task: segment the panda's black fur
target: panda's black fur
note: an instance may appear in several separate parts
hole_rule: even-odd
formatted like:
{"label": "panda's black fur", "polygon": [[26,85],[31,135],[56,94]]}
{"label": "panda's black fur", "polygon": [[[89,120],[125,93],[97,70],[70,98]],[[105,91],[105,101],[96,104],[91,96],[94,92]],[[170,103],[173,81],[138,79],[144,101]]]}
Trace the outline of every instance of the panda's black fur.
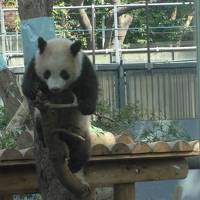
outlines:
{"label": "panda's black fur", "polygon": [[[45,41],[43,38],[38,38],[38,51],[37,53],[30,63],[24,75],[24,78],[22,84],[22,90],[24,95],[30,103],[36,101],[38,92],[41,91],[45,96],[49,102],[54,103],[63,104],[71,102],[72,97],[68,94],[73,93],[77,97],[78,103],[78,107],[66,109],[58,126],[63,129],[70,130],[81,136],[85,139],[85,143],[77,145],[77,141],[70,140],[67,136],[63,138],[68,144],[70,151],[70,157],[69,166],[72,172],[76,172],[81,169],[88,159],[90,155],[90,135],[89,137],[90,119],[89,115],[95,113],[98,91],[98,83],[95,71],[89,59],[81,50],[81,43],[77,41],[75,42],[65,39],[53,39],[49,41]],[[57,71],[64,78],[61,82],[61,84],[66,83],[60,91],[55,91],[51,84],[52,89],[48,84],[49,77],[55,75],[51,71],[52,69]],[[37,119],[35,122],[36,130],[39,135],[41,140],[43,140],[42,125],[41,120]],[[43,68],[47,69],[40,74],[39,74]],[[67,62],[66,58],[69,58],[69,63],[65,64]],[[63,49],[66,49],[66,53],[63,53]],[[44,65],[45,61],[47,61],[48,65]],[[70,77],[72,72],[74,73],[72,78]],[[53,59],[54,54],[56,54],[55,58]],[[52,59],[52,63],[48,59]],[[77,77],[75,73],[79,73]],[[56,89],[60,89],[58,85]],[[74,65],[74,69],[71,65],[70,64]],[[68,71],[68,66],[71,71]],[[45,146],[45,141],[43,141],[43,142]]]}

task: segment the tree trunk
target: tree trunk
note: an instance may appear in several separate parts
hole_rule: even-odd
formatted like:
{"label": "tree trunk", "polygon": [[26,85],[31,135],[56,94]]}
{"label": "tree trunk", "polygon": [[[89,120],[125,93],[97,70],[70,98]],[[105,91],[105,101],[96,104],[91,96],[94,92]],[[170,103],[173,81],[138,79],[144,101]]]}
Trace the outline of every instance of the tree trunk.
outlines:
{"label": "tree trunk", "polygon": [[[129,27],[131,25],[133,18],[131,15],[123,15],[129,11],[135,9],[132,7],[125,7],[127,6],[119,8],[118,7],[117,15],[118,19],[119,37],[120,44],[122,45],[124,41],[126,35]],[[113,29],[114,17],[114,12],[112,12],[109,16],[107,20],[106,27],[106,29],[108,29],[105,33],[105,39],[104,48],[113,48],[114,43],[113,32],[112,27]],[[112,4],[114,5],[118,5],[121,4],[121,0],[112,0]]]}
{"label": "tree trunk", "polygon": [[186,31],[187,29],[190,25],[191,24],[194,17],[194,12],[189,15],[188,16],[184,26],[181,32],[180,31],[180,36],[178,42],[177,41],[177,46],[181,46],[181,43],[184,36],[187,32]]}
{"label": "tree trunk", "polygon": [[[72,12],[78,13],[77,14],[72,16],[75,16],[79,21],[79,22],[83,29],[87,30],[88,32],[89,37],[87,37],[87,45],[88,43],[87,47],[89,50],[92,46],[92,28],[91,21],[88,16],[86,11],[84,10],[86,9],[80,8],[78,9],[72,9]],[[84,2],[84,0],[73,0],[72,3],[73,6],[82,6]]]}
{"label": "tree trunk", "polygon": [[120,45],[122,46],[124,42],[128,29],[131,24],[133,20],[133,16],[126,14],[127,15],[123,15],[119,17],[119,30],[118,34]]}
{"label": "tree trunk", "polygon": [[[35,152],[37,171],[39,179],[40,189],[42,196],[44,200],[77,200],[72,193],[63,186],[60,181],[61,179],[58,179],[57,176],[60,172],[60,178],[63,174],[63,178],[64,176],[62,171],[58,171],[63,167],[59,165],[55,165],[55,163],[50,160],[49,153],[50,155],[49,149],[44,147],[42,142],[38,135],[36,134],[36,130],[34,131],[35,137],[34,135],[35,141]],[[19,9],[19,13],[21,20],[45,16],[49,16],[51,15],[52,7],[52,2],[54,1],[46,0],[18,0]],[[68,173],[65,171],[66,174],[73,175],[69,173]],[[31,112],[33,115],[33,110]],[[55,143],[54,146],[55,148]]]}

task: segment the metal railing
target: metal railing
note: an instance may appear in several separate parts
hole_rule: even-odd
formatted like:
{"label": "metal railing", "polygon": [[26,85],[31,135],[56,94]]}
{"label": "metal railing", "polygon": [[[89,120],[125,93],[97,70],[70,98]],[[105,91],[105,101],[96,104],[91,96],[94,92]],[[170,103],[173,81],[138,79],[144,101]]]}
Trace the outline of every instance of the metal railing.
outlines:
{"label": "metal railing", "polygon": [[[81,28],[75,29],[67,28],[67,30],[62,30],[65,31],[57,34],[65,36],[66,35],[64,32],[71,33],[75,33],[82,37],[88,37],[87,33],[91,31],[91,37],[92,43],[91,50],[88,51],[91,55],[93,62],[96,63],[96,57],[100,54],[109,55],[109,62],[113,63],[120,63],[120,61],[123,57],[123,55],[128,53],[130,54],[138,52],[144,52],[145,61],[150,62],[154,62],[154,59],[151,60],[152,52],[158,53],[161,52],[171,52],[184,51],[186,52],[191,51],[195,51],[196,46],[191,44],[185,47],[172,46],[159,46],[159,43],[156,47],[152,47],[149,41],[149,30],[158,28],[158,27],[150,27],[147,16],[146,21],[146,26],[145,33],[147,38],[147,43],[145,47],[137,48],[129,47],[128,49],[123,47],[119,40],[119,31],[123,30],[123,28],[119,26],[119,16],[120,9],[127,9],[127,11],[138,9],[146,9],[146,15],[149,16],[149,9],[155,7],[161,7],[165,6],[169,7],[176,6],[193,6],[194,2],[190,1],[187,2],[161,3],[135,3],[123,5],[101,5],[79,6],[72,6],[54,7],[54,10],[59,11],[72,11],[71,15],[72,14],[77,14],[78,9],[84,9],[91,17],[91,29],[86,30]],[[5,17],[5,13],[12,12],[18,13],[16,8],[0,8],[1,20],[1,33],[0,37],[1,49],[3,53],[11,55],[13,53],[22,52],[22,44],[21,39],[19,34],[8,35],[8,33],[6,30]],[[97,48],[96,42],[97,40],[97,34],[102,34],[102,41],[106,41],[105,40],[106,31],[113,31],[114,35],[113,39],[114,45],[113,47],[104,49],[102,43],[102,47]],[[106,17],[102,16],[102,22],[97,28],[96,19],[101,10],[99,9],[108,9],[108,7],[113,14],[113,27],[105,27],[105,18]],[[140,27],[133,26],[127,30],[129,31],[138,31]],[[172,29],[178,27],[159,27],[160,29],[164,29],[168,28]],[[191,26],[193,30],[196,27]],[[196,59],[192,57],[188,59]],[[176,59],[172,57],[171,60]],[[66,18],[66,15],[62,17]],[[129,63],[134,61],[131,60]],[[79,23],[77,20],[77,24]],[[131,46],[135,46],[134,44]],[[144,62],[144,60],[141,61]]]}
{"label": "metal railing", "polygon": [[[196,45],[190,44],[186,46],[173,46],[162,44],[164,46],[154,45],[148,45],[135,48],[122,48],[119,43],[118,38],[120,29],[118,22],[118,17],[117,13],[119,8],[128,7],[136,9],[157,6],[172,6],[193,5],[193,2],[178,2],[174,3],[151,3],[147,4],[143,3],[123,5],[102,5],[59,7],[53,7],[57,10],[84,9],[94,11],[92,19],[92,40],[93,44],[91,49],[85,51],[96,65],[100,86],[100,101],[105,101],[113,108],[115,107],[120,108],[127,104],[137,104],[143,113],[143,119],[163,118],[168,119],[189,119],[197,117],[197,88],[196,61]],[[114,47],[105,49],[96,47],[96,35],[99,30],[104,38],[105,32],[109,29],[99,28],[95,26],[95,16],[100,8],[109,8],[112,10],[114,23],[112,30],[114,34]],[[9,61],[10,66],[14,66],[14,62],[22,68],[11,68],[15,73],[20,74],[24,72],[23,63],[23,57],[21,41],[21,36],[18,34],[14,36],[8,35],[5,31],[1,41]],[[82,35],[88,31],[81,29],[76,30],[66,30],[70,33],[74,31]],[[1,9],[1,13],[11,11],[17,12],[17,9]],[[12,44],[18,44],[18,48],[13,48]],[[14,38],[18,37],[18,43]],[[5,26],[5,23],[0,25]]]}

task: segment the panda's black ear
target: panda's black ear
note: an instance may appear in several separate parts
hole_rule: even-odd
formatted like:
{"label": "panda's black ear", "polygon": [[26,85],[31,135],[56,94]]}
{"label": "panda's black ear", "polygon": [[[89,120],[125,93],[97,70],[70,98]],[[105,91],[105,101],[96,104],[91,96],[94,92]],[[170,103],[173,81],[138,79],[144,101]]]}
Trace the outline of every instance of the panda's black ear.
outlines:
{"label": "panda's black ear", "polygon": [[47,42],[41,37],[39,37],[38,40],[38,46],[39,52],[41,55],[44,51],[47,45]]}
{"label": "panda's black ear", "polygon": [[76,41],[71,45],[70,49],[73,56],[76,56],[79,51],[80,51],[81,47],[81,42],[80,41]]}

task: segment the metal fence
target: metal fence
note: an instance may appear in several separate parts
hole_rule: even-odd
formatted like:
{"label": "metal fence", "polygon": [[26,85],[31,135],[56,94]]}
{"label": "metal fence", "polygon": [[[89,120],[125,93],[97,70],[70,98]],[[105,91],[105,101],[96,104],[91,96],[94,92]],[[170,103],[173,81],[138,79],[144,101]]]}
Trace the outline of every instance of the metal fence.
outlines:
{"label": "metal fence", "polygon": [[[111,108],[121,108],[128,104],[137,104],[143,115],[142,119],[188,119],[197,117],[197,91],[196,58],[196,49],[195,40],[189,43],[185,43],[181,46],[174,46],[170,42],[155,44],[150,43],[148,34],[150,29],[156,29],[156,27],[149,27],[147,18],[145,33],[147,37],[147,45],[139,46],[132,44],[127,48],[119,43],[119,31],[123,29],[119,27],[118,9],[123,8],[137,9],[144,8],[147,12],[149,8],[165,6],[193,6],[193,2],[189,1],[187,2],[163,3],[136,3],[125,5],[97,5],[85,6],[55,7],[54,10],[65,11],[83,9],[92,16],[92,26],[91,30],[92,38],[92,47],[85,51],[96,65],[99,81],[100,94],[99,97],[100,101],[107,102]],[[8,34],[4,18],[6,12],[12,11],[17,13],[17,9],[1,9],[1,28],[0,45],[2,50],[8,57],[8,62],[10,66],[23,66],[22,42],[20,33]],[[109,8],[113,15],[113,27],[110,29],[114,35],[113,40],[114,44],[112,48],[102,49],[104,44],[106,32],[110,30],[105,28],[105,18],[102,17],[102,24],[97,26],[95,21],[101,9]],[[63,32],[57,34],[61,36],[65,36],[70,33],[74,33],[81,37],[88,37],[88,30],[81,29],[73,30],[69,28]],[[96,41],[98,33],[102,35],[102,46],[97,48]],[[132,26],[128,31],[138,31],[139,27]],[[195,26],[192,26],[193,33],[195,34]],[[161,29],[166,27],[158,27]],[[146,14],[148,18],[149,13]]]}
{"label": "metal fence", "polygon": [[197,85],[196,62],[180,62],[178,63],[161,63],[152,65],[152,69],[147,69],[145,64],[138,64],[108,65],[110,66],[102,65],[97,65],[97,69],[100,86],[100,100],[108,103],[112,107],[122,107],[128,104],[136,104],[143,114],[142,119],[188,119],[197,118]]}
{"label": "metal fence", "polygon": [[[59,20],[55,17],[55,27],[62,27],[60,30],[56,29],[57,35],[64,37],[68,36],[85,40],[89,40],[93,43],[89,46],[88,45],[87,53],[89,53],[94,63],[98,64],[119,63],[122,58],[124,63],[147,62],[157,62],[186,59],[197,59],[195,54],[196,48],[195,41],[185,42],[180,46],[172,41],[151,43],[150,38],[150,34],[160,34],[159,29],[164,34],[170,31],[179,30],[180,28],[180,34],[187,31],[184,26],[162,26],[152,27],[148,19],[152,14],[151,8],[164,8],[185,6],[194,9],[194,2],[188,0],[188,2],[157,3],[147,2],[147,4],[143,3],[134,3],[122,5],[101,5],[79,6],[72,6],[54,7],[54,11],[60,12],[59,17],[63,18]],[[0,48],[3,53],[11,56],[17,53],[22,53],[22,43],[19,27],[18,11],[14,8],[1,8],[0,11],[1,31],[0,38]],[[144,9],[144,28],[134,25],[134,20],[132,22],[127,30],[123,27],[120,26],[120,22],[119,13],[124,10],[131,11],[136,11],[139,9]],[[120,44],[120,39],[123,31],[128,31],[127,34],[131,35],[135,33],[142,33],[146,35],[145,44],[128,43],[125,41]],[[79,14],[79,10],[83,10],[85,13],[91,20],[91,25],[88,30],[81,28],[80,23],[77,19],[77,15]],[[108,15],[108,13],[112,13],[111,18],[106,20],[112,20],[113,24],[112,26],[106,26],[105,15]],[[108,47],[105,47],[106,40],[110,31],[112,37],[112,45]],[[189,25],[190,35],[195,35],[195,25]],[[73,19],[76,25],[75,27],[69,22]],[[10,29],[17,29],[19,32],[10,32]],[[178,55],[182,52],[186,52],[181,56]],[[72,16],[69,21],[68,15]],[[6,20],[10,20],[8,24]],[[102,40],[99,42],[99,37]],[[165,56],[162,56],[164,52]]]}

